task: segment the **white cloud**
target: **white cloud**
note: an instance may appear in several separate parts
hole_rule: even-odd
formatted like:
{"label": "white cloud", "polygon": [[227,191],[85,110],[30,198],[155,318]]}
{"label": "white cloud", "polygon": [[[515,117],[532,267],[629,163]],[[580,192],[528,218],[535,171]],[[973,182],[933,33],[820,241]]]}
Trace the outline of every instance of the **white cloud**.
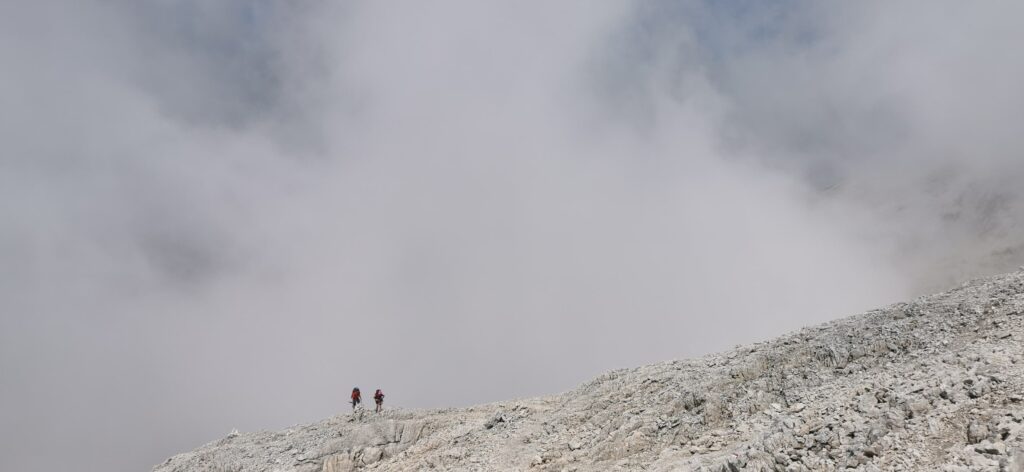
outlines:
{"label": "white cloud", "polygon": [[0,385],[3,440],[11,446],[0,469],[24,470],[56,442],[64,453],[48,465],[111,469],[138,468],[230,430],[278,427],[339,412],[351,384],[388,390],[389,400],[404,406],[455,405],[563,390],[605,369],[704,353],[871,307],[964,274],[993,269],[944,259],[949,253],[964,260],[1013,244],[1019,197],[1001,180],[1020,175],[1012,134],[1020,68],[998,50],[1016,34],[1000,11],[889,11],[871,3],[832,10],[775,4],[732,11],[687,3],[680,9],[653,3],[637,10],[583,3],[491,5],[476,2],[281,6],[271,2],[38,3],[0,6],[0,98],[0,328],[0,366],[9,381]]}

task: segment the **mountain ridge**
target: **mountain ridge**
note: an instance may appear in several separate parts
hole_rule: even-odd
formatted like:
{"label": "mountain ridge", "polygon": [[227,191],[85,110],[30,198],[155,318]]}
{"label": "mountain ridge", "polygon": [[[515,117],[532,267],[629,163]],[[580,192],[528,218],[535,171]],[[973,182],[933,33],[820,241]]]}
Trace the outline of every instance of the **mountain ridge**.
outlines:
{"label": "mountain ridge", "polygon": [[260,471],[332,472],[399,470],[526,470],[549,471],[629,470],[762,471],[865,470],[1024,471],[1024,275],[1022,271],[970,281],[952,290],[812,326],[769,340],[699,357],[611,371],[562,394],[459,408],[423,410],[389,410],[379,416],[365,409],[277,432],[235,434],[172,458],[153,468],[154,472],[237,472]]}

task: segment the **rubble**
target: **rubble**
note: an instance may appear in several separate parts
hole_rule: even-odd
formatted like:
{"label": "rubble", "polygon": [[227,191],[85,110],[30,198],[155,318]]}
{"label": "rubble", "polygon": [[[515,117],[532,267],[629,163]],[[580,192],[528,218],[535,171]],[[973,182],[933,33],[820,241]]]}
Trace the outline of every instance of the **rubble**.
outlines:
{"label": "rubble", "polygon": [[768,341],[697,359],[679,360],[608,373],[561,395],[459,409],[392,411],[379,415],[356,413],[278,432],[237,433],[156,466],[155,472],[301,471],[306,472],[450,470],[613,471],[819,471],[823,470],[1024,471],[1024,402],[1024,342],[1024,271],[967,283],[954,290],[808,328]]}

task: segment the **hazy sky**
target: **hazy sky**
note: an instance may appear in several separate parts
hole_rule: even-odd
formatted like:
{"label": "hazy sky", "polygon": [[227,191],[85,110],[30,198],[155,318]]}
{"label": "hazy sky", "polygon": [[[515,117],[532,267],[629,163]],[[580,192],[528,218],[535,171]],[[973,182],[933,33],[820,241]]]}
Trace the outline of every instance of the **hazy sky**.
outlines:
{"label": "hazy sky", "polygon": [[585,1],[531,2],[432,2],[11,0],[0,8],[0,470],[142,471],[169,456],[238,430],[274,429],[343,412],[350,387],[384,388],[390,407],[452,406],[563,391],[605,370],[708,353],[945,287],[964,278],[1014,268],[1024,262],[1021,124],[1024,120],[1022,2]]}

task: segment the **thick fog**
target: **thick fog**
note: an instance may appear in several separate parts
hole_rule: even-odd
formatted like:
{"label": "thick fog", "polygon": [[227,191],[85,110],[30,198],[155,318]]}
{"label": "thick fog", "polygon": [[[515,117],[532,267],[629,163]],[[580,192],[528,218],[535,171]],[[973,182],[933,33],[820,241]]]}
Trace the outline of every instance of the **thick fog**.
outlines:
{"label": "thick fog", "polygon": [[344,412],[350,388],[385,389],[388,408],[454,406],[563,391],[606,370],[717,351],[949,286],[966,278],[1016,268],[1024,259],[1021,125],[1024,111],[1022,2],[543,2],[11,1],[0,7],[0,470],[144,470],[167,457],[238,430],[275,429]]}

